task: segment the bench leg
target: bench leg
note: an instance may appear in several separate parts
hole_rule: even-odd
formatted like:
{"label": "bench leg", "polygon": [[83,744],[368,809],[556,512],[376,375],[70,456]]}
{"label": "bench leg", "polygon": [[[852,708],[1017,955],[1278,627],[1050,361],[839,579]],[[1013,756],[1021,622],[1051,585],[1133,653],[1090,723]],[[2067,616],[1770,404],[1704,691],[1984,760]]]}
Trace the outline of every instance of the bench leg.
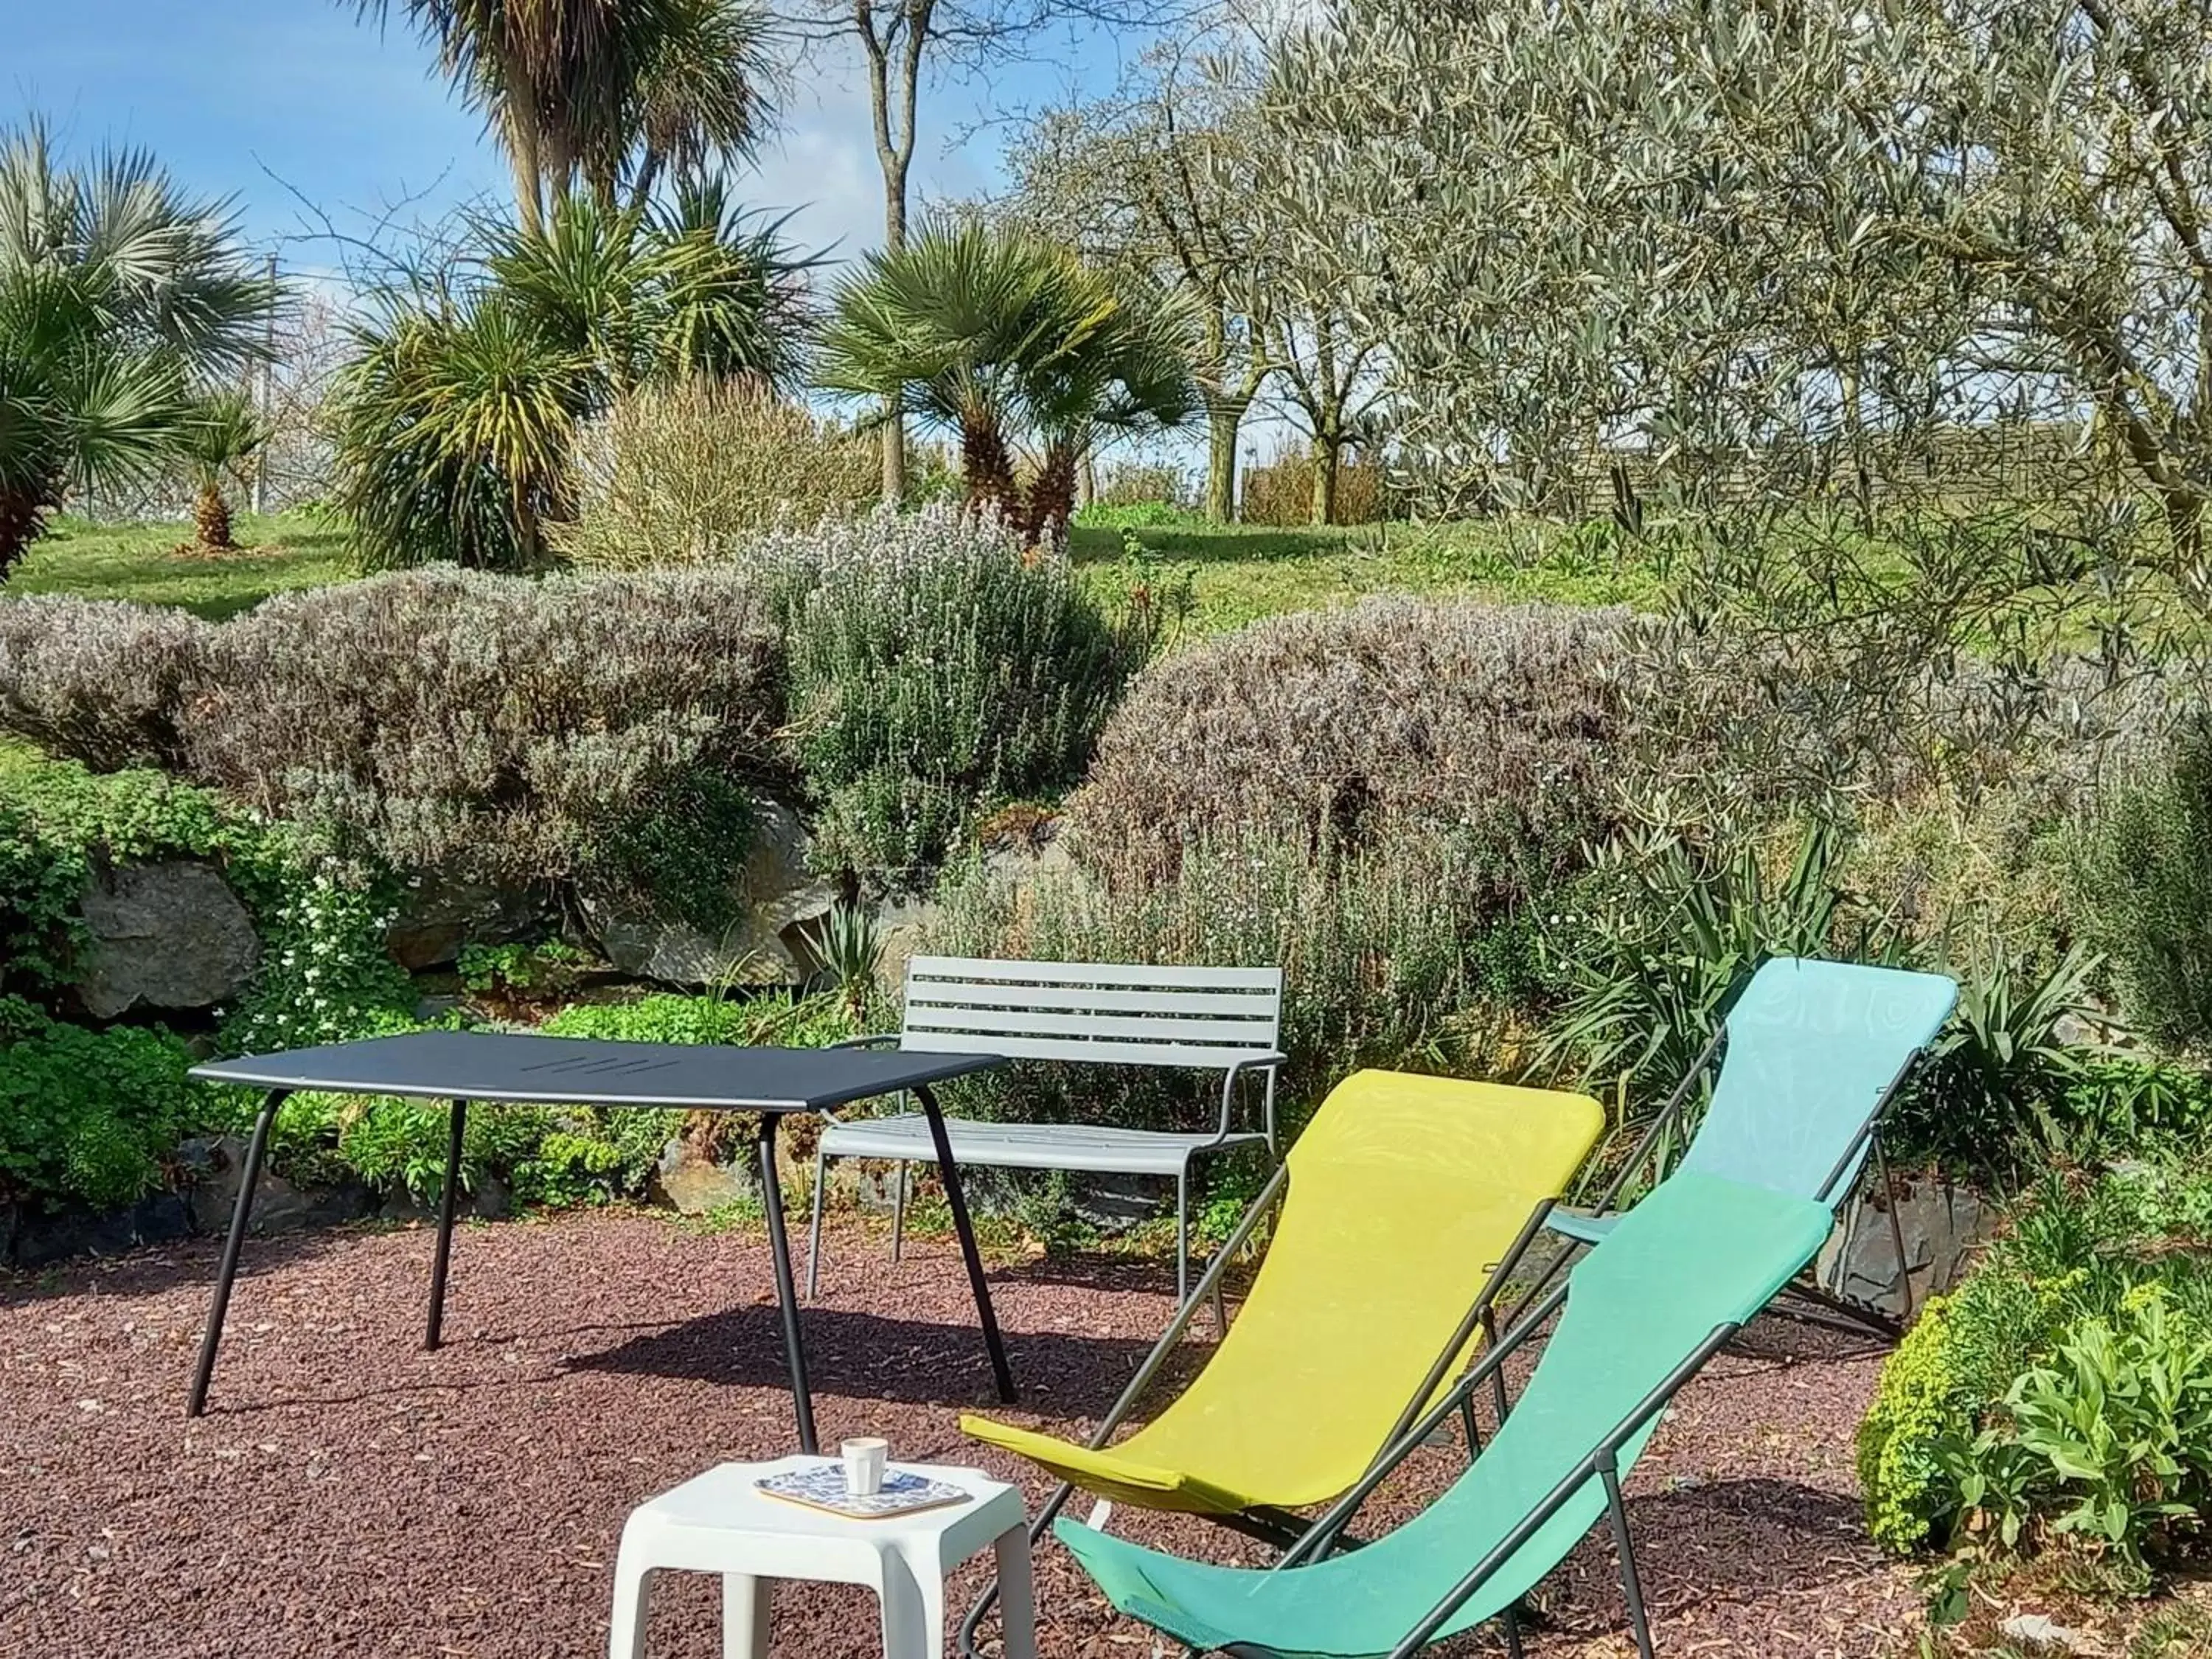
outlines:
{"label": "bench leg", "polygon": [[891,1260],[895,1265],[902,1260],[903,1228],[906,1212],[909,1165],[903,1160],[895,1164],[894,1177],[893,1231],[891,1243]]}
{"label": "bench leg", "polygon": [[1176,1233],[1177,1307],[1182,1306],[1188,1297],[1188,1171],[1187,1163],[1176,1179]]}
{"label": "bench leg", "polygon": [[742,1574],[726,1574],[723,1577],[723,1659],[768,1659],[770,1606],[774,1580]]}
{"label": "bench leg", "polygon": [[815,1299],[817,1291],[826,1174],[826,1155],[817,1146],[809,1237],[809,1259],[805,1299],[811,1303]]}

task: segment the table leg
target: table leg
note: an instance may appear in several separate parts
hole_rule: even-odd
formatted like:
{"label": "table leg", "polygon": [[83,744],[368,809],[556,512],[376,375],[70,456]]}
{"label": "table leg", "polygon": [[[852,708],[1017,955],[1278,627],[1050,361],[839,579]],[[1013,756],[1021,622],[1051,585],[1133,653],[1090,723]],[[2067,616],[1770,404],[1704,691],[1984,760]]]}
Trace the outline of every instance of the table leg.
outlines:
{"label": "table leg", "polygon": [[434,1350],[441,1346],[442,1313],[460,1180],[460,1170],[468,1102],[457,1098],[452,1101],[447,1153],[440,1202],[439,1231],[434,1255],[429,1304],[424,1342],[425,1350]]}
{"label": "table leg", "polygon": [[799,1324],[799,1309],[784,1219],[775,1149],[777,1114],[761,1113],[757,1137],[764,1212],[768,1229],[800,1448],[806,1455],[817,1455],[818,1447]]}
{"label": "table leg", "polygon": [[1000,1401],[1014,1404],[1018,1395],[989,1293],[967,1205],[952,1156],[947,1128],[933,1090],[919,1085],[913,1091],[923,1109],[931,1133],[946,1199],[963,1257]]}
{"label": "table leg", "polygon": [[230,1228],[220,1266],[214,1297],[210,1310],[188,1403],[187,1417],[202,1416],[249,1218],[255,1189],[276,1115],[290,1091],[278,1089],[267,1094],[258,1115],[246,1152]]}

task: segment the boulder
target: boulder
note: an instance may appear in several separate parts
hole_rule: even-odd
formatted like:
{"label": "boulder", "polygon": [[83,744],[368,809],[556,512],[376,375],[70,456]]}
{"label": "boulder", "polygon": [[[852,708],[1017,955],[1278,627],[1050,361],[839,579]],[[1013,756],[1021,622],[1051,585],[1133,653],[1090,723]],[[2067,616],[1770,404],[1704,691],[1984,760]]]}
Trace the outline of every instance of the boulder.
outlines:
{"label": "boulder", "polygon": [[[290,1232],[361,1219],[376,1212],[379,1199],[366,1185],[352,1179],[334,1187],[301,1187],[270,1169],[264,1161],[252,1212],[252,1231],[258,1234]],[[189,1139],[179,1146],[175,1161],[188,1184],[185,1194],[194,1228],[202,1233],[227,1233],[236,1200],[247,1143],[242,1136],[227,1135]]]}
{"label": "boulder", "polygon": [[12,1212],[0,1215],[0,1264],[30,1272],[75,1256],[117,1255],[135,1249],[174,1242],[193,1232],[192,1218],[183,1200],[173,1194],[155,1193],[130,1206],[110,1211],[96,1211],[79,1204],[48,1210],[32,1206],[9,1206]]}
{"label": "boulder", "polygon": [[[1915,1310],[1955,1283],[1972,1249],[1991,1236],[1997,1220],[1996,1211],[1978,1191],[1933,1176],[1898,1176],[1898,1219]],[[1844,1299],[1894,1316],[1904,1315],[1905,1275],[1899,1273],[1887,1194],[1878,1183],[1869,1186],[1857,1201],[1845,1207],[1818,1265],[1820,1285]]]}
{"label": "boulder", "polygon": [[386,947],[400,966],[413,974],[455,963],[465,945],[532,943],[557,932],[559,915],[549,892],[461,881],[432,872],[410,884],[386,936]]}
{"label": "boulder", "polygon": [[179,858],[125,866],[94,875],[80,904],[89,939],[82,976],[75,988],[84,1009],[94,1018],[112,1019],[140,1006],[168,1011],[210,1007],[233,1000],[243,990],[258,963],[260,945],[252,917],[216,866],[203,859]]}
{"label": "boulder", "polygon": [[687,1215],[703,1215],[756,1197],[759,1190],[757,1179],[742,1164],[719,1163],[682,1139],[672,1139],[665,1146],[653,1176],[651,1197]]}
{"label": "boulder", "polygon": [[727,896],[735,921],[715,933],[633,903],[586,897],[583,908],[601,952],[620,974],[684,988],[730,983],[798,983],[806,973],[800,930],[830,910],[838,895],[834,885],[812,872],[808,862],[811,838],[797,814],[781,802],[757,800],[750,846]]}

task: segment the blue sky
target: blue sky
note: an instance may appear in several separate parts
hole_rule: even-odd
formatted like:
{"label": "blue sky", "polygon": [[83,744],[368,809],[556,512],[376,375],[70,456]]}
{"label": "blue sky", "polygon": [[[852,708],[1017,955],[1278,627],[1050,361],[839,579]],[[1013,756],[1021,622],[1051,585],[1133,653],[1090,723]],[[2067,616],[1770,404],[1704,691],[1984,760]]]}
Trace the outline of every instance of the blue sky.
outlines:
{"label": "blue sky", "polygon": [[[34,112],[46,117],[72,150],[113,141],[148,146],[181,179],[206,193],[235,196],[249,236],[280,248],[287,266],[308,271],[336,264],[334,250],[296,240],[305,220],[288,184],[348,229],[421,191],[428,214],[510,189],[504,163],[434,69],[431,51],[399,21],[380,30],[359,21],[350,0],[220,0],[213,6],[185,6],[174,0],[27,0],[9,6],[7,52],[0,58],[0,127]],[[849,252],[869,245],[880,222],[881,196],[854,52],[841,44],[798,67],[785,96],[785,127],[747,189],[760,206],[799,210],[790,232],[802,245]],[[985,125],[994,114],[1045,102],[1089,82],[1103,91],[1115,77],[1114,43],[1091,40],[1054,50],[1055,63],[1013,65],[989,80],[952,81],[929,88],[915,173],[919,196],[971,195],[995,181],[1001,131]]]}

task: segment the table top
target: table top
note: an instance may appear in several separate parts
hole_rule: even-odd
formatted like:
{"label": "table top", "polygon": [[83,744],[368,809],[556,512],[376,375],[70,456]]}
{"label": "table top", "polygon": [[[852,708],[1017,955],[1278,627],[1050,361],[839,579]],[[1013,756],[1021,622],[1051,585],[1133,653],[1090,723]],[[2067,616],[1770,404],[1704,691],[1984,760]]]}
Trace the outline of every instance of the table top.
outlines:
{"label": "table top", "polygon": [[501,1102],[791,1112],[821,1111],[1003,1065],[999,1055],[875,1049],[690,1045],[567,1038],[512,1033],[433,1030],[208,1063],[192,1068],[191,1075],[205,1080],[283,1090]]}
{"label": "table top", "polygon": [[643,1503],[638,1511],[664,1526],[721,1533],[883,1542],[902,1537],[979,1529],[986,1537],[1009,1525],[1021,1525],[1023,1509],[1018,1490],[975,1468],[895,1462],[890,1467],[958,1487],[971,1494],[971,1501],[869,1519],[854,1519],[763,1494],[757,1487],[758,1479],[839,1460],[800,1455],[757,1463],[724,1463]]}

